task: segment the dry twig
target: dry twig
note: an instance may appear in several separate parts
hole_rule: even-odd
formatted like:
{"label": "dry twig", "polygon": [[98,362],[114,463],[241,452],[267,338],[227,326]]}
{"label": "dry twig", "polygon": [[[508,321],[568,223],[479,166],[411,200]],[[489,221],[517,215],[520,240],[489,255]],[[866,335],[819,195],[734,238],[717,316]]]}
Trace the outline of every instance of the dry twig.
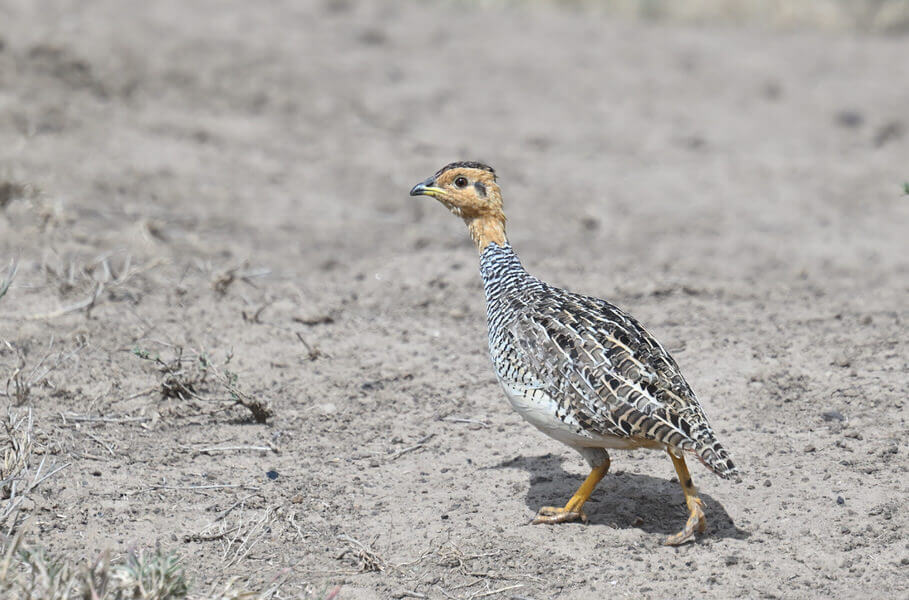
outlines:
{"label": "dry twig", "polygon": [[[349,536],[342,534],[337,538],[349,544],[350,547],[342,551],[338,558],[341,559],[348,555],[352,555],[356,559],[358,568],[363,572],[378,571],[384,571],[387,565],[386,561],[370,547],[355,539]],[[373,545],[377,537],[372,542]]]}
{"label": "dry twig", "polygon": [[508,586],[501,588],[480,593],[475,593],[468,597],[469,599],[486,597],[502,593],[508,591],[524,587],[524,584],[517,584]]}
{"label": "dry twig", "polygon": [[436,434],[430,434],[419,440],[416,444],[399,450],[388,457],[388,460],[391,461],[395,460],[401,456],[405,454],[421,448]]}
{"label": "dry twig", "polygon": [[86,431],[85,433],[88,437],[107,450],[111,456],[116,456],[112,445],[107,443],[100,439],[96,436],[91,433]]}
{"label": "dry twig", "polygon": [[182,446],[180,448],[185,448],[190,450],[197,454],[206,454],[210,455],[216,453],[238,451],[251,451],[268,452],[273,450],[273,448],[266,446],[242,445],[236,446],[211,447],[197,448]]}
{"label": "dry twig", "polygon": [[259,487],[246,484],[209,484],[205,485],[154,485],[131,492],[129,492],[125,495],[137,495],[151,491],[164,490],[174,490],[201,491],[217,489],[238,488],[259,491]]}
{"label": "dry twig", "polygon": [[229,541],[225,549],[223,558],[227,567],[232,567],[247,557],[253,549],[270,531],[270,524],[275,521],[277,517],[275,507],[268,507],[262,517],[256,521],[242,523],[235,534]]}
{"label": "dry twig", "polygon": [[6,274],[4,275],[3,279],[0,279],[0,300],[5,296],[9,289],[17,272],[18,264],[15,260],[11,260]]}
{"label": "dry twig", "polygon": [[311,362],[324,355],[319,348],[315,345],[311,345],[306,341],[301,332],[297,331],[295,334],[299,341],[303,344],[306,349],[308,354],[307,357]]}
{"label": "dry twig", "polygon": [[104,288],[104,282],[98,281],[93,292],[89,297],[74,303],[64,306],[57,310],[46,313],[38,313],[25,317],[30,320],[50,320],[74,312],[84,309],[86,310],[86,316],[89,316],[91,311]]}
{"label": "dry twig", "polygon": [[59,413],[64,425],[68,425],[68,422],[79,423],[144,423],[152,420],[152,417],[137,416],[139,417],[117,417],[95,416],[89,415],[67,414]]}
{"label": "dry twig", "polygon": [[443,417],[439,420],[455,423],[463,423],[468,424],[477,425],[483,428],[488,428],[489,424],[484,421],[482,421],[471,419],[452,417]]}

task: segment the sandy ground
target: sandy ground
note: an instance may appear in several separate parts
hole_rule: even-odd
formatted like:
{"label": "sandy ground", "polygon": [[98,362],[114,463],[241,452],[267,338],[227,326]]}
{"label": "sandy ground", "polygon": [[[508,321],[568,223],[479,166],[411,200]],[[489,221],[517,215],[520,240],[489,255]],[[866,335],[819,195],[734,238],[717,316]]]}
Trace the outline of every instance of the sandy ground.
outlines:
{"label": "sandy ground", "polygon": [[[30,393],[4,403],[32,407],[49,462],[69,465],[28,504],[34,538],[52,552],[79,557],[158,546],[182,554],[198,594],[236,575],[251,590],[278,586],[284,598],[340,586],[342,599],[394,598],[411,591],[432,598],[817,598],[896,597],[907,594],[907,451],[909,218],[909,38],[636,25],[570,11],[332,2],[21,1],[0,3],[0,265],[18,258],[18,272],[0,310],[0,384],[24,361]],[[722,481],[695,465],[711,528],[697,543],[674,549],[659,544],[686,519],[682,495],[667,457],[647,451],[613,453],[613,470],[587,505],[591,523],[550,527],[527,524],[540,505],[564,502],[586,474],[580,457],[524,424],[508,407],[494,379],[485,350],[484,306],[476,256],[462,223],[427,198],[408,198],[408,189],[448,161],[477,158],[495,165],[505,192],[511,240],[531,272],[562,287],[611,299],[637,316],[675,354],[726,446],[747,474],[743,484]],[[230,399],[266,400],[274,414],[263,425]]]}

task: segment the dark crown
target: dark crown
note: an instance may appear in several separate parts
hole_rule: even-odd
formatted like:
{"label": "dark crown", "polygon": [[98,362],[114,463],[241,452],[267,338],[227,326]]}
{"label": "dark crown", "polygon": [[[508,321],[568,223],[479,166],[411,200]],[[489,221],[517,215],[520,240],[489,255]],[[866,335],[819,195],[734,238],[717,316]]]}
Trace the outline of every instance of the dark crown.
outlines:
{"label": "dark crown", "polygon": [[433,177],[437,178],[447,171],[456,168],[467,168],[478,169],[489,172],[493,175],[494,180],[496,179],[495,170],[490,166],[479,162],[469,161],[460,161],[451,163],[441,168]]}

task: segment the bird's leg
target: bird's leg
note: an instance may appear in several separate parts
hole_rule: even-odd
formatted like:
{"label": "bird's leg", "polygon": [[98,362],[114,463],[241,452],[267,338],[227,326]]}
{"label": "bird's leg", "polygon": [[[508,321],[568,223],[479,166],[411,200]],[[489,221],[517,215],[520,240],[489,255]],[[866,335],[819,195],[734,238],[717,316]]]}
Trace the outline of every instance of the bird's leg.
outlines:
{"label": "bird's leg", "polygon": [[549,506],[541,508],[532,523],[537,524],[552,524],[576,521],[587,522],[587,517],[581,508],[588,499],[601,479],[606,475],[610,465],[608,455],[602,464],[593,468],[590,473],[577,491],[571,498],[564,507],[555,507]]}
{"label": "bird's leg", "polygon": [[693,540],[695,531],[702,533],[706,530],[706,520],[703,508],[703,503],[697,495],[697,490],[693,484],[688,468],[683,457],[675,455],[670,450],[669,453],[672,460],[685,496],[687,506],[689,510],[689,517],[683,530],[670,536],[664,541],[664,545],[680,545]]}

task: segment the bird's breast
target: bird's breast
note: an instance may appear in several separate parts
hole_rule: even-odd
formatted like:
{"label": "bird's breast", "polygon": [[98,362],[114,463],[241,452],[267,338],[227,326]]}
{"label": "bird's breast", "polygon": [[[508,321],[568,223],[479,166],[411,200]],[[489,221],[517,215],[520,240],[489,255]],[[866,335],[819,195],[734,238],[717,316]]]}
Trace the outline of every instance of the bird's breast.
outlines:
{"label": "bird's breast", "polygon": [[606,434],[600,434],[587,430],[581,426],[571,410],[562,406],[540,387],[507,381],[500,377],[499,381],[513,409],[526,421],[547,435],[573,448],[588,447],[596,447],[616,449],[631,449],[642,445],[638,440]]}

